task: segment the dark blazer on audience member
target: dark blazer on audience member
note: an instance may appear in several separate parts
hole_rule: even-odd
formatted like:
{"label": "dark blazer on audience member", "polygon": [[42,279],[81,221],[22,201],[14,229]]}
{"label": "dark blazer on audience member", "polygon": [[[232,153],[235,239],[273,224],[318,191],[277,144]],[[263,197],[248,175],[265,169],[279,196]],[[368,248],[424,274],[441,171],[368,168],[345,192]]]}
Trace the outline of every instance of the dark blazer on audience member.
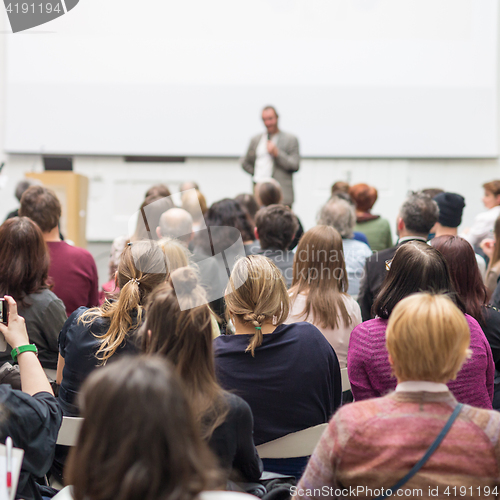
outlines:
{"label": "dark blazer on audience member", "polygon": [[373,318],[371,311],[374,302],[377,295],[380,290],[387,273],[386,265],[386,261],[392,260],[399,246],[409,241],[418,240],[424,241],[424,238],[414,237],[405,240],[393,247],[379,252],[375,252],[371,257],[367,258],[365,265],[363,276],[360,283],[360,287],[357,299],[361,309],[363,322]]}

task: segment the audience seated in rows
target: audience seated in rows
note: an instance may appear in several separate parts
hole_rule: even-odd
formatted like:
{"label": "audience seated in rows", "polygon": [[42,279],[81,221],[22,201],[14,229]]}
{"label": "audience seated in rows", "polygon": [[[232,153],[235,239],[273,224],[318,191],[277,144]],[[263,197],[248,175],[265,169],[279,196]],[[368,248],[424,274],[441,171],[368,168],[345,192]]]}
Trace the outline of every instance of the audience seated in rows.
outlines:
{"label": "audience seated in rows", "polygon": [[371,213],[371,209],[377,200],[378,196],[377,190],[373,187],[363,183],[359,183],[350,187],[348,192],[354,202],[356,209],[356,223],[354,227],[354,231],[361,232],[367,237],[370,248],[374,251],[380,251],[388,248],[393,247],[391,229],[387,220]]}
{"label": "audience seated in rows", "polygon": [[253,442],[253,416],[247,403],[235,394],[223,391],[216,381],[214,363],[212,340],[212,314],[207,304],[204,290],[198,283],[198,278],[194,270],[184,267],[173,272],[168,282],[157,287],[148,299],[146,319],[142,331],[142,351],[148,354],[159,353],[172,363],[183,382],[203,438],[208,441],[211,448],[218,458],[227,478],[231,477],[234,481],[253,482],[260,480],[262,465]]}
{"label": "audience seated in rows", "polygon": [[271,205],[262,208],[257,212],[256,219],[255,237],[259,240],[261,249],[258,253],[270,259],[280,270],[284,278],[287,287],[291,287],[293,276],[293,265],[294,253],[288,249],[296,231],[298,226],[297,220],[290,208],[281,204],[279,205]]}
{"label": "audience seated in rows", "polygon": [[[56,369],[58,356],[58,341],[59,333],[67,318],[64,304],[50,289],[48,282],[49,262],[49,253],[40,228],[30,219],[26,217],[15,217],[7,220],[0,227],[0,260],[5,264],[0,266],[0,296],[11,295],[18,303],[19,313],[25,320],[30,342],[36,345],[40,362],[44,368]],[[7,345],[7,350],[0,353],[0,362],[4,363],[12,360],[10,355],[12,347]]]}
{"label": "audience seated in rows", "polygon": [[409,295],[421,291],[449,293],[459,308],[465,315],[470,331],[471,358],[463,365],[456,378],[447,385],[459,402],[482,408],[492,409],[494,382],[494,365],[490,346],[478,322],[466,313],[467,309],[460,295],[456,293],[445,257],[438,251],[426,243],[419,241],[410,241],[399,247],[392,261],[387,262],[389,269],[386,278],[374,304],[374,312],[378,318],[361,323],[352,331],[348,353],[348,370],[352,393],[356,401],[383,396],[396,387],[396,381],[391,375],[391,368],[385,347],[385,337],[388,321],[397,303]]}
{"label": "audience seated in rows", "polygon": [[330,226],[337,230],[342,236],[344,257],[347,271],[349,284],[348,293],[356,298],[359,292],[360,280],[363,274],[363,267],[366,259],[372,255],[370,248],[368,245],[355,239],[353,231],[356,221],[355,209],[353,205],[341,198],[334,196],[322,207],[319,215],[318,224]]}
{"label": "audience seated in rows", "polygon": [[93,257],[87,250],[70,245],[60,239],[59,230],[59,222],[61,215],[61,205],[53,190],[40,186],[32,186],[25,191],[21,199],[20,215],[28,217],[34,221],[41,229],[50,253],[49,282],[52,286],[52,291],[64,302],[68,316],[80,306],[91,307],[97,306],[99,302],[98,287],[98,277],[96,265]]}
{"label": "audience seated in rows", "polygon": [[[346,405],[336,413],[321,438],[298,485],[294,499],[322,498],[320,492],[333,490],[330,498],[338,498],[335,489],[363,487],[358,496],[373,498],[390,489],[395,497],[397,490],[404,493],[410,487],[413,497],[421,497],[444,496],[458,497],[460,491],[474,497],[488,496],[498,485],[500,454],[500,413],[465,405],[461,408],[449,387],[454,379],[458,380],[472,348],[468,321],[449,297],[439,295],[417,294],[403,299],[395,306],[389,319],[384,337],[388,359],[397,380],[396,391],[386,396]],[[452,424],[443,440],[421,469],[407,481],[401,480],[424,456],[448,422]]]}
{"label": "audience seated in rows", "polygon": [[347,293],[348,285],[348,279],[343,254],[342,237],[333,227],[319,225],[306,232],[300,241],[293,261],[293,282],[290,291],[290,312],[285,324],[294,323],[302,321],[308,321],[319,329],[335,350],[341,368],[345,368],[347,364],[347,354],[350,335],[353,328],[362,322],[359,304]]}
{"label": "audience seated in rows", "polygon": [[397,221],[398,237],[398,242],[396,246],[377,253],[367,259],[364,268],[363,276],[361,280],[358,298],[358,303],[360,304],[363,321],[366,321],[374,317],[372,309],[375,299],[387,274],[386,262],[391,260],[400,246],[410,241],[417,240],[425,242],[431,229],[438,220],[439,210],[437,203],[428,196],[420,193],[413,193],[403,204],[400,209]]}
{"label": "audience seated in rows", "polygon": [[[11,219],[0,228],[0,242],[13,242],[14,254],[3,259],[13,263],[0,278],[0,292],[13,294],[25,316],[30,338],[39,297],[49,297],[53,307],[59,306],[59,323],[45,314],[39,328],[52,327],[53,361],[47,364],[43,330],[38,343],[42,363],[53,368],[58,351],[59,404],[66,415],[85,414],[83,452],[62,478],[65,450],[58,447],[52,470],[59,479],[81,485],[74,499],[106,500],[138,491],[157,494],[134,473],[125,481],[131,462],[128,450],[137,444],[135,422],[127,422],[127,431],[120,432],[121,421],[136,412],[140,425],[170,425],[164,414],[153,420],[142,410],[170,389],[175,376],[168,372],[162,388],[150,380],[136,380],[136,374],[155,373],[162,378],[155,364],[172,362],[187,395],[174,396],[178,405],[185,398],[194,412],[192,433],[206,458],[211,456],[199,437],[214,451],[210,474],[215,482],[191,489],[185,498],[194,499],[196,492],[223,485],[229,479],[237,482],[258,481],[263,466],[254,446],[329,421],[342,400],[340,367],[348,367],[353,394],[358,402],[334,415],[330,429],[342,429],[342,437],[324,437],[301,484],[348,480],[365,482],[366,462],[363,458],[355,472],[322,461],[331,448],[350,455],[352,446],[343,439],[375,440],[373,445],[354,440],[353,444],[377,461],[377,439],[396,428],[396,446],[385,454],[395,466],[384,470],[383,485],[410,468],[415,455],[401,453],[407,443],[422,456],[429,444],[427,428],[409,441],[398,431],[407,424],[396,415],[396,407],[402,404],[418,430],[422,425],[411,388],[406,383],[408,353],[413,352],[410,367],[424,367],[424,360],[410,338],[413,331],[430,341],[443,341],[448,320],[457,332],[465,324],[472,357],[455,365],[457,375],[447,386],[416,386],[434,433],[436,414],[445,415],[455,400],[489,410],[493,405],[495,364],[500,365],[500,312],[486,305],[487,297],[472,246],[456,235],[465,201],[454,193],[412,194],[401,208],[398,220],[398,245],[373,254],[368,246],[353,238],[356,219],[367,228],[381,222],[369,214],[377,192],[365,184],[343,187],[323,208],[317,226],[301,236],[295,253],[288,250],[297,231],[297,216],[281,203],[280,186],[273,182],[258,185],[260,201],[276,202],[255,212],[251,194],[216,202],[207,210],[197,184],[189,183],[180,187],[183,209],[175,208],[166,185],[154,185],[143,200],[134,235],[116,240],[110,288],[116,291],[100,308],[87,308],[84,298],[76,299],[74,311],[56,338],[67,316],[65,306],[47,287],[48,253],[43,240],[58,234],[60,205],[51,191],[36,185],[26,191],[21,208],[45,205],[39,225],[50,219],[48,231],[26,218]],[[264,460],[266,470],[300,476],[308,457]],[[406,322],[413,330],[405,335],[404,356],[388,339],[398,331],[390,329],[408,312],[414,315]],[[453,348],[448,340],[443,351],[429,348],[426,357],[444,365],[436,382],[449,382],[445,350]],[[353,427],[371,412],[386,415],[366,436]],[[48,460],[53,459],[54,425],[61,419],[56,414],[43,422],[51,436],[42,443]],[[449,293],[450,299],[425,295],[420,310],[406,297],[420,291]],[[486,241],[482,246],[490,259],[489,280],[495,286],[495,245]],[[40,500],[42,491],[27,474],[25,498]],[[103,426],[110,438],[128,434],[125,443],[111,443],[97,431]],[[221,335],[208,302],[224,319],[222,330],[236,335]],[[462,414],[485,419],[490,413],[465,407]],[[116,420],[112,431],[99,421],[106,413]],[[486,446],[478,463],[491,473]],[[117,459],[102,466],[100,457],[112,450]],[[110,473],[109,486],[94,478],[105,469]],[[197,477],[193,471],[186,480],[175,482],[179,491]],[[390,231],[387,222],[375,235],[382,241]],[[376,466],[370,480],[378,485],[383,471]],[[25,473],[44,474],[48,466],[44,463]],[[362,275],[359,306],[352,297]],[[86,380],[92,389],[84,389],[83,408],[77,398]],[[16,268],[29,273],[20,280],[11,277]],[[147,473],[160,474],[145,457]],[[141,347],[150,359],[159,355],[159,360],[137,358]],[[118,408],[110,410],[106,389]],[[12,310],[14,328],[22,322]],[[425,244],[431,230],[436,234],[430,245]],[[228,249],[239,245],[242,251],[231,254]],[[43,400],[50,411],[50,391]],[[172,477],[160,483],[172,488]],[[89,472],[83,482],[75,475]],[[469,425],[466,432],[483,432]],[[207,266],[215,272],[206,279]],[[462,345],[456,332],[455,348]],[[394,422],[388,431],[383,422]],[[386,396],[398,384],[397,393]],[[439,388],[439,397],[429,393]],[[132,397],[135,407],[126,407]],[[221,471],[213,466],[218,458]]]}
{"label": "audience seated in rows", "polygon": [[[223,388],[240,396],[250,405],[254,418],[254,442],[258,445],[306,428],[327,422],[336,409],[340,406],[342,395],[339,363],[332,347],[316,327],[308,323],[284,324],[289,312],[289,299],[285,283],[279,270],[271,260],[259,255],[242,258],[235,265],[225,294],[227,319],[234,325],[235,335],[220,336],[214,340],[216,372],[219,382]],[[264,459],[265,470],[299,476],[307,461],[304,457],[295,459]]]}

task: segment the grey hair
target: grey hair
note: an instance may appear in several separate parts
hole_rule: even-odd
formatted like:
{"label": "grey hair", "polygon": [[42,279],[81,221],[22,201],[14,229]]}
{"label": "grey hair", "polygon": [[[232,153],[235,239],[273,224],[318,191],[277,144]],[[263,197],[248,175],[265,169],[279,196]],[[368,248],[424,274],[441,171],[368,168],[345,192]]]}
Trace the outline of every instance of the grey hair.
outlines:
{"label": "grey hair", "polygon": [[318,225],[326,225],[332,227],[338,231],[343,238],[353,238],[354,234],[353,230],[356,223],[356,218],[355,207],[344,199],[333,195],[322,208],[319,215],[317,222]]}
{"label": "grey hair", "polygon": [[437,203],[429,196],[421,192],[411,193],[407,200],[402,204],[399,214],[403,221],[407,230],[418,235],[427,235],[439,218],[439,208]]}
{"label": "grey hair", "polygon": [[192,216],[184,209],[174,207],[168,210],[161,215],[159,222],[160,230],[162,237],[178,238],[180,240],[189,242],[191,238],[193,222]]}
{"label": "grey hair", "polygon": [[34,185],[39,185],[40,183],[35,180],[29,179],[24,179],[20,181],[19,181],[16,186],[15,193],[16,198],[20,201],[23,194],[28,188]]}

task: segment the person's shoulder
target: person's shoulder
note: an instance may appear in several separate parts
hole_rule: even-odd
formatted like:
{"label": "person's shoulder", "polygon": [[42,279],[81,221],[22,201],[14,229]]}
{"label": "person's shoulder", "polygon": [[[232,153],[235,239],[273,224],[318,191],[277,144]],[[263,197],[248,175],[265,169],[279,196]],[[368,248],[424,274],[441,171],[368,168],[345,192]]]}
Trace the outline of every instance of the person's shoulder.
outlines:
{"label": "person's shoulder", "polygon": [[479,428],[488,437],[490,441],[495,447],[499,447],[500,425],[500,411],[474,407],[467,404],[463,406],[460,416],[462,420],[465,419],[467,423],[472,424]]}
{"label": "person's shoulder", "polygon": [[103,318],[99,313],[98,308],[91,309],[81,306],[71,314],[66,323],[69,329],[80,332],[92,332],[93,335],[97,334],[97,335],[101,334],[109,329],[110,320],[107,318]]}
{"label": "person's shoulder", "polygon": [[59,304],[65,309],[64,305],[61,299],[53,292],[50,289],[47,288],[39,290],[38,292],[29,295],[28,298],[32,305],[39,304],[37,305],[42,305],[46,306],[54,304]]}
{"label": "person's shoulder", "polygon": [[221,335],[213,339],[213,344],[214,350],[216,355],[225,351],[236,349],[240,346],[241,342],[241,335]]}
{"label": "person's shoulder", "polygon": [[341,295],[341,296],[345,305],[348,310],[348,313],[354,313],[359,312],[360,314],[360,307],[358,302],[350,295],[347,293],[345,293]]}
{"label": "person's shoulder", "polygon": [[479,331],[483,331],[477,320],[473,317],[468,314],[465,314],[465,317],[470,329],[471,333]]}
{"label": "person's shoulder", "polygon": [[392,259],[397,250],[398,246],[396,246],[377,252],[373,253],[369,258],[368,256],[366,263],[367,267],[372,267],[377,265],[381,263],[385,265],[385,261]]}
{"label": "person's shoulder", "polygon": [[66,245],[65,250],[66,254],[78,259],[79,259],[78,263],[85,262],[94,262],[94,259],[91,253],[87,250],[83,248],[67,244],[66,242],[61,242]]}
{"label": "person's shoulder", "polygon": [[347,405],[344,405],[335,413],[330,421],[330,427],[335,426],[342,427],[345,439],[354,432],[358,433],[362,433],[365,428],[370,428],[374,419],[384,418],[384,413],[389,412],[390,408],[395,405],[391,398],[387,396],[372,398],[361,401],[357,401]]}
{"label": "person's shoulder", "polygon": [[357,240],[353,238],[345,238],[347,239],[343,239],[347,251],[354,251],[358,253],[366,254],[367,256],[371,256],[372,252],[369,246],[365,243],[361,241]]}
{"label": "person's shoulder", "polygon": [[354,328],[351,334],[351,336],[353,339],[357,337],[363,337],[368,343],[372,340],[374,340],[377,333],[382,333],[386,331],[387,325],[387,320],[380,318],[376,318],[374,319],[368,320],[361,323]]}
{"label": "person's shoulder", "polygon": [[236,414],[240,415],[243,414],[251,413],[251,409],[247,402],[237,395],[226,391],[224,391],[224,397],[227,404],[228,404],[230,413]]}
{"label": "person's shoulder", "polygon": [[312,342],[330,345],[320,330],[314,325],[308,322],[302,321],[293,323],[280,325],[274,332],[286,336],[287,340],[291,337],[295,338],[299,344],[306,346],[311,345]]}
{"label": "person's shoulder", "polygon": [[253,143],[258,143],[261,139],[264,134],[263,132],[256,134],[252,136],[250,142]]}
{"label": "person's shoulder", "polygon": [[284,131],[279,130],[281,131],[279,132],[282,138],[283,139],[289,141],[298,141],[298,137],[295,135],[291,133]]}
{"label": "person's shoulder", "polygon": [[31,395],[30,395],[20,390],[13,389],[9,384],[0,384],[0,403],[5,407],[19,419],[23,420],[23,415],[26,411],[33,412],[41,417],[43,416],[44,412],[42,408],[49,406],[60,412],[59,406],[54,395],[44,391]]}

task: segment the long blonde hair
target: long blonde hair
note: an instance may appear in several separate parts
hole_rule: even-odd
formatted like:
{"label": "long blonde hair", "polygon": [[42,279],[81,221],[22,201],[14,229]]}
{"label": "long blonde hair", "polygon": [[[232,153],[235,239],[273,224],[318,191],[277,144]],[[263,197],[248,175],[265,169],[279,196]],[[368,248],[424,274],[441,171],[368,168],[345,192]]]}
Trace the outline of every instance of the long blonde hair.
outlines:
{"label": "long blonde hair", "polygon": [[141,324],[143,315],[143,305],[148,295],[156,286],[165,281],[167,269],[164,253],[156,242],[150,240],[130,243],[123,250],[117,272],[118,285],[120,292],[116,301],[107,301],[100,307],[90,309],[81,315],[79,319],[84,325],[90,325],[97,317],[110,320],[109,329],[101,335],[94,334],[101,342],[96,354],[99,361],[103,364],[112,356],[123,342],[131,330],[135,329]]}
{"label": "long blonde hair", "polygon": [[306,232],[301,238],[295,254],[293,265],[293,279],[290,291],[292,304],[300,293],[306,294],[306,303],[304,309],[300,314],[306,320],[311,316],[321,328],[339,328],[340,318],[346,327],[353,322],[348,312],[343,298],[348,288],[348,281],[343,252],[342,236],[332,227],[324,225],[319,225]]}
{"label": "long blonde hair", "polygon": [[289,299],[286,286],[281,272],[271,260],[261,255],[251,255],[237,261],[232,272],[225,292],[226,310],[227,320],[236,317],[243,323],[251,324],[256,330],[246,350],[251,352],[254,357],[255,349],[262,344],[263,336],[261,329],[263,324],[270,321],[277,326],[283,323],[289,315]]}

